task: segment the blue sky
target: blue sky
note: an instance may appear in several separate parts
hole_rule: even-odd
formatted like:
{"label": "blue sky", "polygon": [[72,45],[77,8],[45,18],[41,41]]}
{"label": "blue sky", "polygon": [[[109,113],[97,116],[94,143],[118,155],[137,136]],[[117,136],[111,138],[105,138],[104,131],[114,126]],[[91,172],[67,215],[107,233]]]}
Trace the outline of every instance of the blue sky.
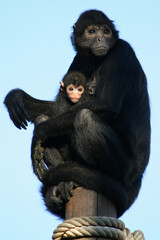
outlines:
{"label": "blue sky", "polygon": [[0,131],[1,135],[0,186],[0,234],[1,238],[6,240],[51,239],[52,232],[61,221],[46,211],[39,192],[40,184],[32,171],[30,156],[30,148],[33,126],[29,124],[27,131],[18,129],[14,127],[3,104],[4,97],[12,88],[20,88],[36,98],[48,100],[54,99],[58,90],[60,81],[70,65],[75,54],[70,41],[70,35],[74,24],[82,11],[90,9],[98,9],[103,11],[109,18],[113,20],[117,28],[120,32],[120,37],[129,42],[134,49],[139,60],[147,76],[148,82],[148,88],[150,96],[151,108],[152,140],[150,162],[144,176],[142,188],[138,198],[134,204],[121,218],[132,232],[137,229],[141,229],[144,233],[147,240],[153,239],[159,240],[160,232],[159,224],[160,204],[160,144],[159,140],[160,134],[160,106],[160,65],[159,61],[160,49],[160,2],[157,0],[120,0],[101,0],[95,1],[91,0],[79,1],[67,0],[69,1],[39,0],[5,0],[7,1],[0,1],[0,78],[1,85],[0,90]]}

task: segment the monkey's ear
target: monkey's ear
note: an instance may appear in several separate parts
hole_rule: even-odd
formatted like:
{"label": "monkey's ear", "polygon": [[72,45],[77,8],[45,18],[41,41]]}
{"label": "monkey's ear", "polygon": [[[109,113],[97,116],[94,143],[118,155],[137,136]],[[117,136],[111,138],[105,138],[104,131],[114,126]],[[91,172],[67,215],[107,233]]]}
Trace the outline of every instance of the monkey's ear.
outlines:
{"label": "monkey's ear", "polygon": [[64,86],[64,82],[62,81],[61,80],[60,84],[63,88]]}
{"label": "monkey's ear", "polygon": [[73,29],[76,29],[76,24],[74,24],[73,27]]}
{"label": "monkey's ear", "polygon": [[60,85],[60,90],[63,91],[64,89],[64,82],[61,81],[60,83],[61,87]]}

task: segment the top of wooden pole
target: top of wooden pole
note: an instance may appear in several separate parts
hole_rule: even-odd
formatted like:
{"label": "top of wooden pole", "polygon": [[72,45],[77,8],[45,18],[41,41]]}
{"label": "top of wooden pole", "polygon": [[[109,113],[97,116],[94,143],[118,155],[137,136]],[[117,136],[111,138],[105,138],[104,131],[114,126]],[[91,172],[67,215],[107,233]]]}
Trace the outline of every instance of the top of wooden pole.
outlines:
{"label": "top of wooden pole", "polygon": [[79,187],[74,190],[74,193],[72,197],[68,203],[66,205],[65,219],[69,219],[74,217],[91,216],[100,216],[117,217],[117,214],[116,209],[113,203],[107,198],[100,194],[95,192],[95,191],[90,190],[80,187]]}

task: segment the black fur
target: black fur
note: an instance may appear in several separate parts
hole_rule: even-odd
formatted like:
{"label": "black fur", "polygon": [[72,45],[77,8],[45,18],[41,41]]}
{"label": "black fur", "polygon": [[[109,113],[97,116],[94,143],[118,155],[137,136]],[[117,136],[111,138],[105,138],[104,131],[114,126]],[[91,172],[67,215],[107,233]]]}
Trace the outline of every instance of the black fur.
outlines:
{"label": "black fur", "polygon": [[65,75],[62,81],[63,81],[65,89],[68,85],[72,84],[77,87],[81,85],[85,88],[83,89],[86,89],[86,79],[84,75],[82,73],[78,72],[74,72],[72,71]]}
{"label": "black fur", "polygon": [[[67,163],[60,164],[56,167],[51,168],[49,172],[47,174],[44,180],[45,184],[42,188],[42,194],[45,198],[48,191],[48,189],[53,189],[53,186],[57,186],[60,182],[68,182],[68,181],[72,182],[73,179],[80,186],[82,186],[88,189],[92,189],[99,193],[106,195],[107,192],[107,197],[108,197],[113,200],[113,202],[117,208],[118,214],[118,216],[122,215],[124,211],[127,207],[128,201],[128,196],[123,186],[120,182],[115,180],[111,177],[108,175],[104,174],[100,172],[75,162],[65,162]],[[51,202],[46,202],[46,205],[51,212],[55,213],[63,218],[65,217],[65,200],[58,208],[54,201],[49,201]],[[47,184],[47,189],[46,187]]]}
{"label": "black fur", "polygon": [[[72,107],[67,111],[55,118],[54,103],[37,100],[22,92],[11,92],[4,102],[8,108],[11,118],[17,127],[21,128],[26,126],[26,120],[32,120],[37,116],[47,113],[50,117],[47,121],[40,124],[36,127],[34,134],[35,143],[39,138],[43,141],[48,140],[55,142],[55,138],[63,139],[67,134],[70,138],[73,154],[70,162],[66,162],[57,166],[53,166],[47,173],[43,181],[42,193],[46,204],[50,211],[64,218],[64,205],[68,197],[64,197],[64,192],[71,191],[71,186],[70,181],[79,185],[96,191],[110,198],[114,203],[117,209],[118,216],[121,216],[125,210],[129,208],[136,198],[139,192],[144,171],[148,163],[150,150],[150,112],[149,101],[146,78],[141,66],[133,50],[129,44],[123,40],[118,38],[118,33],[112,21],[107,18],[101,11],[91,10],[83,13],[75,24],[72,39],[74,45],[77,53],[68,71],[78,71],[85,75],[86,79],[90,81],[96,78],[96,84],[94,94],[86,98],[85,101],[80,102]],[[105,23],[111,27],[112,35],[110,48],[105,56],[96,56],[87,48],[82,48],[79,44],[84,31],[89,25],[94,24],[100,25]],[[73,188],[77,185],[73,184]]]}

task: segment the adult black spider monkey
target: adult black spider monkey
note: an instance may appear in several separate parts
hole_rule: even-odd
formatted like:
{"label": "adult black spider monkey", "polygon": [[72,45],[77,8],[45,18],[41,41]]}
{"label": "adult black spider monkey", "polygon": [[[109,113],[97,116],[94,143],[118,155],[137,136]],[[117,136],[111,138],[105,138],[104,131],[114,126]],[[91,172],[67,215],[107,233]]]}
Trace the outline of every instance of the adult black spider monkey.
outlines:
{"label": "adult black spider monkey", "polygon": [[[66,135],[70,136],[71,144],[75,154],[72,160],[56,166],[52,166],[43,179],[42,193],[47,207],[50,211],[64,218],[64,207],[66,202],[70,196],[70,191],[76,183],[86,188],[94,190],[106,196],[112,200],[116,207],[118,217],[122,215],[126,209],[128,209],[137,197],[141,184],[143,174],[148,163],[150,150],[150,111],[146,77],[138,60],[131,46],[125,41],[118,38],[118,33],[113,23],[102,11],[90,10],[81,14],[73,28],[72,41],[74,47],[77,53],[68,71],[78,71],[85,75],[86,79],[96,79],[95,93],[84,101],[75,105],[66,112],[55,118],[50,118],[36,127],[34,132],[33,143],[36,144],[39,139],[43,142],[49,139],[55,140],[57,137],[61,139]],[[41,114],[45,114],[54,116],[54,107],[55,103],[47,101],[36,100],[21,90],[13,90],[6,98],[5,103],[8,108],[9,114],[15,125],[19,128],[26,128],[27,120],[32,121]],[[33,155],[35,151],[33,147]]]}

